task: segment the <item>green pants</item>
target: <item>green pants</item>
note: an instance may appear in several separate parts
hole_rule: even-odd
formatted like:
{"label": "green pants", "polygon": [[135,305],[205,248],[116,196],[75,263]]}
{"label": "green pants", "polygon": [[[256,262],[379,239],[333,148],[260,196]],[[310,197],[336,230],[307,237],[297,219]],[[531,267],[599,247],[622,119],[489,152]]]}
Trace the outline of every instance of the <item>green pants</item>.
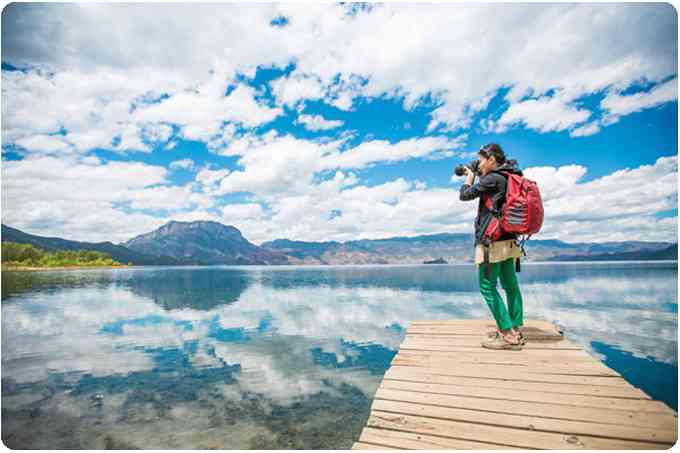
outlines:
{"label": "green pants", "polygon": [[[478,267],[480,291],[492,313],[499,329],[504,330],[514,327],[518,327],[523,325],[523,302],[515,271],[515,258],[508,258],[507,260],[500,262],[488,264],[491,266],[489,279],[485,278],[484,271],[485,264],[479,264]],[[499,275],[502,286],[506,293],[507,299],[507,310],[503,300],[497,288],[497,282]]]}

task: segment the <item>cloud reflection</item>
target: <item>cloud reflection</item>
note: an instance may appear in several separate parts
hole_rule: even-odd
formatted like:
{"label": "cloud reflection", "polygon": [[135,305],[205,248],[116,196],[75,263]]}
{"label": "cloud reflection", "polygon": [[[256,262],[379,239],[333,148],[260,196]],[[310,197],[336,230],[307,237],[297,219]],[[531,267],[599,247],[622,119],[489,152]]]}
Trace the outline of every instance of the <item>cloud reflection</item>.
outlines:
{"label": "cloud reflection", "polygon": [[[344,402],[350,389],[361,394],[364,402],[371,399],[411,320],[491,317],[476,287],[476,271],[467,267],[446,266],[439,269],[417,268],[382,269],[383,277],[371,286],[374,268],[322,268],[300,271],[298,285],[289,270],[236,269],[224,268],[173,271],[116,273],[106,284],[51,286],[49,291],[24,292],[10,297],[11,303],[2,304],[2,372],[4,409],[40,404],[36,398],[20,398],[22,388],[35,393],[39,389],[54,403],[91,418],[97,409],[101,420],[113,420],[149,412],[142,417],[167,417],[198,398],[231,402],[237,412],[251,406],[254,397],[266,415],[274,407],[298,407],[297,403],[324,395]],[[677,269],[670,265],[649,270],[599,264],[587,266],[524,266],[519,278],[523,293],[526,318],[547,319],[564,327],[567,336],[596,356],[606,360],[606,352],[592,345],[598,342],[639,357],[677,366]],[[98,391],[108,403],[98,409],[87,399],[92,397]],[[135,385],[141,386],[117,405],[108,402],[118,400]],[[184,295],[172,295],[183,288],[191,289]],[[118,418],[108,411],[119,411]]]}

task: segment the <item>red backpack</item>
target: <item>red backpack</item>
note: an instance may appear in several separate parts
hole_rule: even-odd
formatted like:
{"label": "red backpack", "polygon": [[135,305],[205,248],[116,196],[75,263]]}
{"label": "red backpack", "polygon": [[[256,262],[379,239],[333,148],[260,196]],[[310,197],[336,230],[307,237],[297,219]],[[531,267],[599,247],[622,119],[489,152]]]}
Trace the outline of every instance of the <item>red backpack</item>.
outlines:
{"label": "red backpack", "polygon": [[[526,236],[519,244],[525,257],[524,242],[540,230],[543,222],[544,211],[540,193],[536,182],[510,172],[499,171],[508,177],[505,202],[500,217],[492,216],[482,235],[483,243],[488,246],[491,242],[495,242],[505,232],[520,235]],[[482,197],[485,207],[494,214],[492,195],[484,193]]]}

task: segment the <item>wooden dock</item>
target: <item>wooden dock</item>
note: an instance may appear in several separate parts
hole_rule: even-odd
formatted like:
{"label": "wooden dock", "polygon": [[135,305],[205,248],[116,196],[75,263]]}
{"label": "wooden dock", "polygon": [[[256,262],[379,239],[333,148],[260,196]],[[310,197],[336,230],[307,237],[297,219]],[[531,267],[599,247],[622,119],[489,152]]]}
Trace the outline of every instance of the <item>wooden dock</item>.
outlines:
{"label": "wooden dock", "polygon": [[569,340],[550,322],[526,319],[522,330],[528,341],[521,351],[484,349],[480,344],[487,332],[495,329],[494,320],[451,320],[442,321],[416,321],[412,323],[400,348],[375,395],[367,423],[353,449],[637,449],[668,450],[677,440],[677,413],[664,403],[653,399]]}

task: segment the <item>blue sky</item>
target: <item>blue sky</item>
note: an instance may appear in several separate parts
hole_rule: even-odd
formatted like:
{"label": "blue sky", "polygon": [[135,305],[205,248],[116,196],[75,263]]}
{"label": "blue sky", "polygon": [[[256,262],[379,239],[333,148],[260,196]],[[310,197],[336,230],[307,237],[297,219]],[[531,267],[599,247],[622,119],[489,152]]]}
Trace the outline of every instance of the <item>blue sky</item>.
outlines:
{"label": "blue sky", "polygon": [[[448,232],[471,233],[476,204],[457,200],[461,179],[452,175],[454,166],[471,160],[482,144],[498,142],[540,186],[547,217],[539,237],[575,242],[599,242],[609,240],[677,240],[677,14],[670,4],[514,5],[388,4],[350,10],[333,3],[313,4],[208,5],[192,9],[182,5],[118,5],[14,4],[3,9],[2,222],[30,233],[81,240],[118,242],[155,229],[170,220],[212,220],[236,226],[253,243],[282,238],[305,240],[345,240]],[[616,32],[623,26],[628,32],[624,39]]]}

